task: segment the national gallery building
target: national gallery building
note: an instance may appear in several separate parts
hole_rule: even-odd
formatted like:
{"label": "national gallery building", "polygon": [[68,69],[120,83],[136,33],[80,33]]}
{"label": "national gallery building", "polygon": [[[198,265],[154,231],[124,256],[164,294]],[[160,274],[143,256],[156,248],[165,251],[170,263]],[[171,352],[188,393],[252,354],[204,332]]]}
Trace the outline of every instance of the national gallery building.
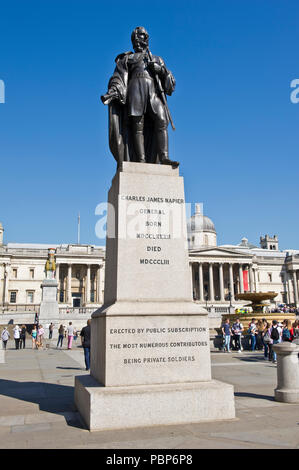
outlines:
{"label": "national gallery building", "polygon": [[[236,295],[245,291],[258,292],[276,291],[277,296],[273,305],[282,303],[299,306],[298,297],[299,250],[280,250],[277,235],[260,237],[260,246],[253,245],[244,237],[239,245],[227,245],[217,246],[217,234],[213,222],[207,217],[203,215],[200,204],[196,204],[195,214],[190,218],[187,225],[190,269],[192,276],[192,293],[194,301],[203,304],[210,312],[227,313],[229,309],[243,306],[244,302],[237,301]],[[0,291],[1,311],[19,312],[32,311],[38,312],[42,294],[41,285],[45,277],[45,265],[50,247],[55,250],[56,278],[58,285],[58,299],[60,311],[69,311],[75,309],[85,309],[89,314],[103,304],[105,268],[105,247],[90,245],[67,244],[59,245],[4,243],[4,229],[0,222]]]}

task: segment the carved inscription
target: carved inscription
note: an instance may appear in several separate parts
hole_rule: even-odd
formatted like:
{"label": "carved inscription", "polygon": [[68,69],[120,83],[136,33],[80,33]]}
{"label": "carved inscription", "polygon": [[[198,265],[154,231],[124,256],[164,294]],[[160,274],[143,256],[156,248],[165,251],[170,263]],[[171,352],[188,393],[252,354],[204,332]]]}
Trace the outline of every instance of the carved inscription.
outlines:
{"label": "carved inscription", "polygon": [[[128,353],[125,358],[122,354],[122,361],[124,365],[162,363],[191,362],[195,362],[198,358],[197,352],[199,348],[208,347],[207,330],[205,327],[165,327],[161,328],[130,328],[110,329],[109,348],[112,351],[125,351]],[[123,338],[127,339],[124,342]]]}

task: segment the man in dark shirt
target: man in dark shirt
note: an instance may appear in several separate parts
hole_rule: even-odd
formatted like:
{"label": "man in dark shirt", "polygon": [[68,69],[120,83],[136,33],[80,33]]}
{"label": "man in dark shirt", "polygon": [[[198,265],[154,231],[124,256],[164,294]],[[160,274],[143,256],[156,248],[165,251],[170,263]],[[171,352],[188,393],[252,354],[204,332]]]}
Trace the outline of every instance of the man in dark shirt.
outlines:
{"label": "man in dark shirt", "polygon": [[91,321],[90,318],[87,322],[87,326],[86,326],[82,329],[80,334],[81,338],[81,343],[84,350],[84,355],[86,368],[87,372],[90,368],[90,347],[91,329],[90,327]]}
{"label": "man in dark shirt", "polygon": [[222,331],[224,339],[223,350],[223,351],[227,350],[227,352],[230,352],[230,346],[231,332],[230,321],[231,320],[227,319],[226,320],[222,327]]}

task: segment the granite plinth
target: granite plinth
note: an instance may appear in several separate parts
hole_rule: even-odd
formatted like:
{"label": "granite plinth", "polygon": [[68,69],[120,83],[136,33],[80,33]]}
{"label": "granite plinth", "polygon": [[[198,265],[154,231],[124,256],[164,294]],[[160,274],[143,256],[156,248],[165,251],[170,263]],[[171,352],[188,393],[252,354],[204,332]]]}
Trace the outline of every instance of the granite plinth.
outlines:
{"label": "granite plinth", "polygon": [[112,181],[108,197],[105,286],[104,305],[92,315],[91,332],[91,378],[76,379],[75,390],[75,402],[89,429],[112,429],[153,425],[198,422],[205,420],[235,418],[233,387],[211,381],[208,313],[204,308],[193,302],[191,284],[186,227],[184,184],[177,169],[166,166],[124,162]]}
{"label": "granite plinth", "polygon": [[132,428],[157,425],[170,425],[222,420],[235,418],[235,408],[233,394],[233,386],[216,381],[155,385],[123,387],[103,387],[91,376],[77,376],[75,380],[75,403],[88,429],[94,431]]}
{"label": "granite plinth", "polygon": [[57,298],[57,290],[58,284],[55,279],[45,279],[41,285],[42,289],[42,300],[40,305],[39,318],[39,323],[43,325],[45,332],[45,337],[48,338],[49,334],[49,325],[51,322],[55,325],[53,337],[57,337],[57,328],[59,320],[59,308]]}

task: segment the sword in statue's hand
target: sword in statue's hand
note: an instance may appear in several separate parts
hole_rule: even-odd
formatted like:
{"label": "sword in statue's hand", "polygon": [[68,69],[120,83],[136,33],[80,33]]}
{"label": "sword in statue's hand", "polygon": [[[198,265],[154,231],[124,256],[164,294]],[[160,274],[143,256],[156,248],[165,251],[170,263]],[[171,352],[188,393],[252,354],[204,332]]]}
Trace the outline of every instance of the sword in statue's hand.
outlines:
{"label": "sword in statue's hand", "polygon": [[[169,109],[166,96],[159,77],[157,73],[154,72],[154,76],[163,104],[164,104],[167,116],[171,124],[172,129],[175,130],[175,128]],[[149,58],[150,62],[153,62],[153,58],[151,53],[149,49],[147,49],[147,51]]]}

